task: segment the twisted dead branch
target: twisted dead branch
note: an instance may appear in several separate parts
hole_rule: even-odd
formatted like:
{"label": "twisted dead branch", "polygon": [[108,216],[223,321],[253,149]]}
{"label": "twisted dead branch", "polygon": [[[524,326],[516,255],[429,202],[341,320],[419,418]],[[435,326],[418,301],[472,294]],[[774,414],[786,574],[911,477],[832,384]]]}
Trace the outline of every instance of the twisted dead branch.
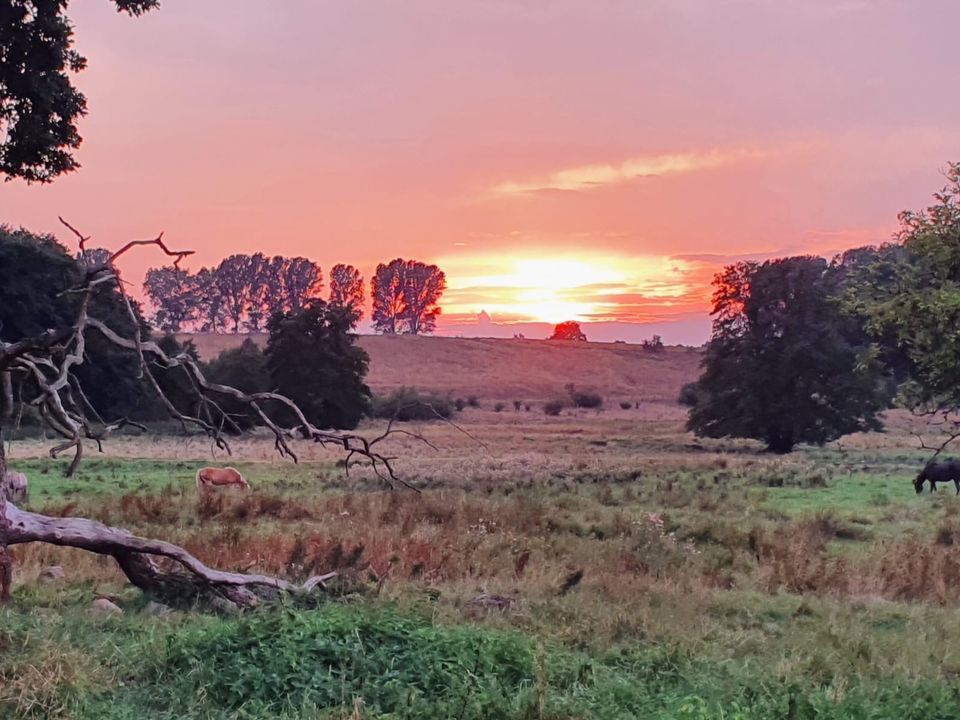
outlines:
{"label": "twisted dead branch", "polygon": [[[417,491],[415,487],[398,476],[392,463],[397,459],[380,451],[379,446],[397,433],[414,437],[432,446],[421,434],[394,428],[392,423],[375,438],[313,426],[293,400],[274,392],[249,393],[207,380],[199,364],[187,353],[168,354],[156,343],[141,336],[141,320],[127,293],[116,261],[135,247],[156,246],[177,265],[194,251],[172,250],[165,244],[162,233],[153,239],[129,241],[102,263],[87,263],[89,238],[61,218],[61,222],[77,237],[84,270],[82,282],[65,292],[80,297],[75,318],[70,325],[46,330],[36,336],[9,343],[0,339],[0,375],[19,375],[31,379],[38,393],[27,402],[38,410],[46,426],[64,440],[49,450],[52,457],[73,450],[73,457],[65,474],[72,475],[82,460],[85,441],[92,441],[102,453],[104,439],[127,425],[147,429],[125,417],[107,421],[94,409],[73,370],[85,363],[87,333],[96,332],[114,347],[134,353],[141,376],[168,412],[185,429],[193,428],[207,435],[216,447],[231,452],[225,430],[239,434],[239,424],[217,401],[226,398],[240,404],[255,422],[271,431],[279,456],[299,461],[292,442],[298,439],[341,448],[346,454],[346,468],[358,461],[367,463],[379,479],[392,489],[400,485]],[[9,568],[8,546],[30,541],[75,547],[114,557],[129,580],[143,591],[174,601],[206,595],[221,596],[245,608],[281,593],[301,595],[315,590],[336,574],[321,575],[299,586],[274,577],[226,572],[210,568],[181,548],[170,543],[138,537],[124,530],[81,518],[55,518],[24,511],[5,498],[0,485],[0,563]],[[117,289],[133,329],[127,336],[91,314],[91,300],[96,289],[112,285]],[[197,405],[192,414],[177,407],[164,392],[154,371],[158,368],[165,371],[180,369],[187,377]],[[282,427],[267,410],[279,408],[295,419],[294,427]],[[7,469],[2,447],[2,417],[0,417],[0,478]]]}

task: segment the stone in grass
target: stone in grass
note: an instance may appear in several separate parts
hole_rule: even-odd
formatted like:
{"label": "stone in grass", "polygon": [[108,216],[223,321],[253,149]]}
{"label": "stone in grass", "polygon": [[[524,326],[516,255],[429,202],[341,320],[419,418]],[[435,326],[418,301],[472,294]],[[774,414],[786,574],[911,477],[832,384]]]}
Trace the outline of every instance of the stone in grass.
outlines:
{"label": "stone in grass", "polygon": [[228,599],[218,595],[213,598],[210,602],[210,606],[220,614],[235,615],[240,613],[240,606]]}
{"label": "stone in grass", "polygon": [[123,610],[109,599],[100,597],[94,600],[91,604],[89,609],[89,613],[94,616],[101,617],[109,617],[123,615]]}
{"label": "stone in grass", "polygon": [[151,616],[158,617],[165,617],[170,615],[174,611],[169,606],[155,601],[151,601],[144,607],[144,613]]}
{"label": "stone in grass", "polygon": [[61,582],[65,579],[65,572],[62,566],[57,565],[44,568],[40,573],[38,579],[41,584],[53,584]]}

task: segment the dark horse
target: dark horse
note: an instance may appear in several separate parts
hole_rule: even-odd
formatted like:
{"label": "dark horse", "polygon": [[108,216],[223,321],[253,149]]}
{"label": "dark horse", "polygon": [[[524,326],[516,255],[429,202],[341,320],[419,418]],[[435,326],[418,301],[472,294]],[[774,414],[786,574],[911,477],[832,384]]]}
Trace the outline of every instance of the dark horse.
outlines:
{"label": "dark horse", "polygon": [[957,495],[960,495],[960,461],[954,460],[941,462],[932,462],[928,463],[915,479],[914,486],[917,494],[922,493],[924,481],[929,482],[931,493],[936,491],[936,482],[947,482],[952,480],[955,486]]}

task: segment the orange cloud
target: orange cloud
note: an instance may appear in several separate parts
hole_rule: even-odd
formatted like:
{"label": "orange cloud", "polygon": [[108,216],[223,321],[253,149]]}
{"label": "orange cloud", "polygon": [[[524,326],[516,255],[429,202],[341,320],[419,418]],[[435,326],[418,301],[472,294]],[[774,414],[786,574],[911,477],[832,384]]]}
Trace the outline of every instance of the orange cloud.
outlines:
{"label": "orange cloud", "polygon": [[498,184],[492,190],[493,194],[503,196],[514,196],[545,191],[584,191],[604,186],[628,182],[639,178],[675,174],[689,173],[714,168],[763,155],[759,150],[743,148],[734,150],[713,150],[702,153],[687,153],[634,157],[617,164],[594,164],[559,170],[540,180],[517,182],[510,181]]}

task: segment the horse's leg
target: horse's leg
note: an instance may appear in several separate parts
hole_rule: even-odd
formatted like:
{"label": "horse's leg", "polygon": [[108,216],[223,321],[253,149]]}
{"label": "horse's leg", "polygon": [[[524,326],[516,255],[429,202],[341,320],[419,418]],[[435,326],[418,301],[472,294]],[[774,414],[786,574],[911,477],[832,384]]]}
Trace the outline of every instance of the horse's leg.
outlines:
{"label": "horse's leg", "polygon": [[930,481],[929,479],[930,489],[930,493],[933,494],[936,490],[936,485],[935,481],[931,479]]}

